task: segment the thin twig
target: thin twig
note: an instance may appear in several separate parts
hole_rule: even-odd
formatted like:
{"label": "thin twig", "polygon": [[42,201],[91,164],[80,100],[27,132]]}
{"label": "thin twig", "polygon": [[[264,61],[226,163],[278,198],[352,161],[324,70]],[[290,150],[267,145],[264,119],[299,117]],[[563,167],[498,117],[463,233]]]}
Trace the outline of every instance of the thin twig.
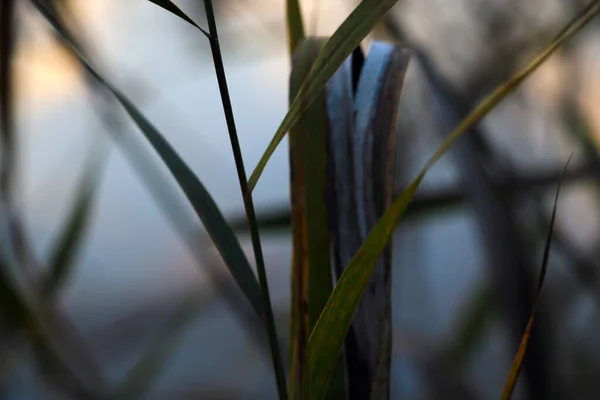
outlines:
{"label": "thin twig", "polygon": [[[467,202],[465,195],[460,187],[451,186],[446,188],[424,189],[418,190],[406,211],[406,217],[417,217],[430,212],[439,211],[462,206]],[[500,193],[507,196],[520,195],[529,195],[532,191],[546,190],[548,186],[553,185],[559,180],[560,170],[552,169],[547,171],[527,172],[519,176],[509,175],[496,182]],[[259,218],[259,224],[263,227],[284,227],[290,225],[290,214],[289,207],[282,205],[268,206],[268,212],[263,213]],[[600,178],[600,171],[593,164],[585,164],[579,167],[566,171],[563,181],[563,185]],[[239,232],[244,232],[248,231],[247,221],[240,214],[228,218],[232,227]]]}

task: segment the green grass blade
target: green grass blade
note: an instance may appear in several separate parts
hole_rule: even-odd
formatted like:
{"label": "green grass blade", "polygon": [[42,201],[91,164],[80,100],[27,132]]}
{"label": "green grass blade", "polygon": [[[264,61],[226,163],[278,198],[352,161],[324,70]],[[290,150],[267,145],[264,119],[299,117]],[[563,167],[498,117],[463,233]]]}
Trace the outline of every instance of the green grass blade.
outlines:
{"label": "green grass blade", "polygon": [[[514,391],[528,345],[538,305],[539,305],[540,297],[546,274],[556,215],[557,214],[558,202],[562,180],[562,176],[558,183],[555,196],[552,214],[550,220],[550,224],[547,235],[542,259],[541,268],[532,309],[527,325],[516,355],[511,366],[508,377],[505,383],[501,398],[503,400],[510,400]],[[573,153],[566,163],[563,172],[563,176],[573,155]]]}
{"label": "green grass blade", "polygon": [[49,261],[49,274],[44,283],[44,293],[51,297],[55,296],[70,274],[74,265],[75,259],[86,234],[96,194],[107,157],[106,149],[97,149],[91,156],[78,189],[76,199],[70,214],[57,237],[57,240],[51,251]]}
{"label": "green grass blade", "polygon": [[31,0],[31,2],[61,36],[64,41],[77,57],[87,71],[103,86],[112,93],[133,120],[165,164],[181,188],[203,224],[237,283],[248,299],[259,317],[264,318],[264,311],[259,284],[235,234],[224,218],[216,203],[198,178],[162,135],[125,96],[101,76],[82,53],[69,34],[48,9],[38,0]]}
{"label": "green grass blade", "polygon": [[189,167],[179,156],[167,141],[133,105],[124,96],[114,89],[111,90],[144,134],[171,172],[195,210],[238,284],[260,317],[264,319],[264,311],[259,284],[241,247],[237,238],[220,211],[217,205],[204,186]]}
{"label": "green grass blade", "polygon": [[[290,132],[289,140],[291,200],[293,224],[293,273],[292,278],[293,300],[292,307],[294,318],[291,322],[291,348],[293,352],[290,382],[290,398],[295,398],[299,392],[303,392],[308,388],[295,386],[302,382],[302,377],[307,371],[308,360],[304,357],[308,338],[333,288],[327,208],[324,195],[326,190],[327,164],[327,145],[328,125],[326,109],[327,105],[325,93],[321,93]],[[325,43],[324,39],[308,38],[298,44],[292,60],[292,71],[290,79],[290,102],[294,99],[304,80]],[[330,383],[328,398],[345,398],[345,384],[342,373],[337,375],[338,379]]]}
{"label": "green grass blade", "polygon": [[249,191],[253,190],[271,156],[281,141],[323,89],[329,80],[347,58],[386,13],[395,5],[398,0],[363,0],[354,10],[330,38],[320,53],[311,70],[291,105],[287,113],[249,179]]}
{"label": "green grass blade", "polygon": [[395,228],[396,224],[423,178],[421,175],[399,196],[375,226],[355,256],[346,268],[334,289],[309,339],[307,353],[311,362],[309,379],[311,388],[312,398],[321,399],[328,384],[344,342],[345,335],[349,328],[353,316],[376,263],[387,244]]}
{"label": "green grass blade", "polygon": [[150,2],[172,13],[187,22],[201,31],[206,37],[210,39],[209,33],[198,25],[188,16],[182,11],[179,7],[169,0],[147,0]]}
{"label": "green grass blade", "polygon": [[287,28],[290,53],[293,54],[296,48],[300,41],[304,39],[305,35],[305,31],[304,26],[302,15],[300,7],[299,0],[287,0],[286,6]]}
{"label": "green grass blade", "polygon": [[549,45],[543,50],[528,64],[496,89],[485,99],[453,130],[445,141],[429,160],[415,179],[394,201],[375,226],[357,253],[348,265],[333,291],[309,339],[308,353],[312,363],[310,377],[315,399],[322,398],[332,373],[357,306],[378,258],[390,239],[396,226],[427,172],[444,154],[462,134],[479,121],[533,72],[563,43],[584,27],[600,10],[600,1],[594,1],[569,23]]}
{"label": "green grass blade", "polygon": [[20,292],[14,280],[9,276],[8,271],[17,269],[12,260],[14,256],[4,252],[0,256],[0,316],[2,323],[7,325],[9,334],[16,333],[24,333],[32,342],[38,353],[43,354],[43,358],[47,365],[51,365],[54,375],[61,374],[68,378],[70,385],[81,395],[85,394],[85,398],[97,398],[90,393],[100,393],[102,389],[96,377],[89,375],[90,371],[83,364],[76,368],[72,365],[73,353],[69,354],[69,349],[78,344],[69,342],[69,347],[64,347],[65,339],[72,339],[61,332],[60,336],[56,335],[55,327],[59,323],[57,315],[41,307],[36,306],[32,300]]}

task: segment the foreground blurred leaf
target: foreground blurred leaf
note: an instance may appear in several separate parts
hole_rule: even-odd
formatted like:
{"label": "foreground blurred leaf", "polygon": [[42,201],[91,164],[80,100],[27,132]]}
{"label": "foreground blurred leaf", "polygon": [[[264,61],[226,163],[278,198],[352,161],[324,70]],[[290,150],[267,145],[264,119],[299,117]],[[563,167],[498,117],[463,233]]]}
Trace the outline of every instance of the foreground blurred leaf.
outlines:
{"label": "foreground blurred leaf", "polygon": [[199,26],[189,17],[176,5],[172,1],[168,0],[147,0],[150,2],[172,13],[190,24],[198,29],[208,38],[210,38],[209,33]]}
{"label": "foreground blurred leaf", "polygon": [[259,317],[264,318],[264,314],[260,288],[257,280],[235,234],[224,218],[218,207],[202,183],[185,162],[177,153],[158,130],[147,120],[127,98],[100,75],[80,50],[69,34],[43,2],[36,0],[29,0],[61,36],[64,41],[78,58],[86,70],[102,85],[111,92],[137,125],[173,175],[200,219],[239,286],[246,296]]}
{"label": "foreground blurred leaf", "polygon": [[144,398],[145,395],[154,383],[156,383],[157,378],[180,344],[186,329],[195,316],[213,302],[214,297],[205,293],[201,294],[196,293],[191,296],[181,305],[179,310],[170,318],[163,330],[156,339],[150,348],[133,367],[115,392],[114,398],[123,400]]}
{"label": "foreground blurred leaf", "polygon": [[[53,377],[50,382],[57,382],[57,376],[62,379],[61,389],[66,389],[70,392],[86,398],[94,399],[102,396],[104,384],[101,377],[91,361],[78,346],[78,339],[72,335],[73,331],[57,313],[38,302],[31,301],[19,292],[14,282],[6,272],[16,267],[6,260],[6,251],[0,257],[0,317],[8,332],[25,333],[33,345],[39,361],[43,362],[47,370],[52,371]],[[22,349],[18,346],[10,349],[17,352]],[[14,353],[9,353],[7,357],[14,357]]]}
{"label": "foreground blurred leaf", "polygon": [[44,283],[44,293],[51,297],[55,296],[71,273],[77,253],[79,250],[88,228],[90,215],[92,211],[94,200],[100,181],[101,175],[104,169],[107,156],[105,148],[95,150],[90,157],[77,192],[76,199],[65,223],[57,237],[57,241],[51,251],[49,266],[49,274]]}
{"label": "foreground blurred leaf", "polygon": [[372,230],[359,250],[345,269],[326,305],[310,337],[308,347],[308,356],[311,361],[310,385],[315,399],[322,398],[342,348],[344,340],[359,301],[366,287],[377,260],[389,241],[399,221],[427,172],[437,162],[462,134],[479,121],[533,72],[565,41],[586,25],[600,10],[600,1],[594,1],[566,26],[553,41],[528,64],[496,89],[473,110],[449,135],[445,141],[429,160],[414,180],[394,201]]}
{"label": "foreground blurred leaf", "polygon": [[[41,292],[39,272],[44,270],[38,262],[30,244],[31,242],[18,212],[14,211],[3,221],[4,229],[8,228],[9,234],[5,236],[9,241],[3,242],[1,267],[5,274],[8,290],[11,290],[16,301],[20,302],[27,315],[20,325],[18,320],[14,321],[12,328],[27,333],[33,343],[36,357],[36,365],[50,384],[58,386],[60,390],[76,393],[78,397],[93,398],[101,396],[106,386],[101,372],[85,341],[61,310],[52,302],[47,302]],[[98,394],[90,397],[90,392]],[[20,276],[14,272],[21,272]]]}
{"label": "foreground blurred leaf", "polygon": [[0,152],[0,198],[9,200],[10,194],[11,178],[13,171],[15,153],[14,144],[13,107],[13,81],[12,72],[13,52],[16,41],[15,37],[17,29],[15,22],[15,12],[16,0],[1,0],[0,3],[0,141],[1,145]]}
{"label": "foreground blurred leaf", "polygon": [[[218,253],[212,254],[213,243],[207,235],[201,232],[195,219],[190,217],[187,209],[176,192],[172,188],[169,176],[165,176],[164,172],[156,163],[152,156],[136,138],[128,132],[120,116],[121,108],[110,91],[100,84],[81,62],[80,66],[92,95],[103,125],[125,154],[126,158],[161,211],[195,259],[199,267],[206,272],[211,284],[217,290],[229,309],[241,324],[246,335],[251,338],[260,355],[265,358],[271,357],[265,336],[263,322],[256,314],[253,308],[227,269]],[[63,40],[61,34],[57,33],[54,35],[69,54],[74,53],[73,47]],[[55,23],[59,26],[65,27],[63,14],[54,12],[57,19]],[[53,2],[46,1],[50,6]],[[83,51],[85,47],[78,47]],[[76,60],[78,55],[73,54]]]}
{"label": "foreground blurred leaf", "polygon": [[[562,180],[559,180],[556,191],[553,208],[544,249],[540,272],[533,307],[517,353],[514,359],[506,382],[501,397],[502,400],[510,400],[514,390],[528,345],[536,313],[537,308],[539,304],[541,292],[545,279],[555,221],[557,211],[558,203]],[[573,155],[570,156],[565,165],[564,170],[566,170]]]}
{"label": "foreground blurred leaf", "polygon": [[[102,393],[103,384],[101,376],[81,349],[71,350],[77,347],[78,341],[69,336],[73,331],[62,322],[60,313],[52,308],[48,308],[39,300],[38,291],[37,268],[31,268],[35,261],[19,214],[11,199],[10,190],[15,155],[12,110],[12,79],[10,72],[13,57],[14,35],[18,27],[13,13],[17,1],[9,0],[1,0],[0,5],[0,132],[2,138],[2,147],[0,180],[1,202],[0,222],[2,234],[0,240],[0,292],[0,303],[3,327],[11,336],[26,333],[37,349],[45,354],[45,358],[55,371],[69,377],[71,384],[79,394],[89,397],[90,392]],[[18,346],[12,350],[16,353],[22,349]],[[59,332],[60,327],[66,328]]]}
{"label": "foreground blurred leaf", "polygon": [[475,289],[475,293],[471,295],[464,309],[461,314],[457,319],[458,323],[455,331],[452,335],[448,347],[443,355],[445,361],[453,368],[462,368],[469,359],[480,342],[487,326],[490,321],[494,311],[494,298],[492,290],[484,283],[483,286]]}
{"label": "foreground blurred leaf", "polygon": [[6,266],[4,262],[0,262],[0,313],[4,319],[9,320],[11,325],[21,327],[26,326],[30,326],[31,318],[31,312],[16,291],[12,283],[6,274]]}
{"label": "foreground blurred leaf", "polygon": [[350,54],[354,51],[382,17],[395,5],[398,0],[363,0],[353,11],[326,43],[297,94],[288,111],[252,174],[249,180],[249,191],[253,190],[271,156],[281,141],[324,88],[326,84]]}

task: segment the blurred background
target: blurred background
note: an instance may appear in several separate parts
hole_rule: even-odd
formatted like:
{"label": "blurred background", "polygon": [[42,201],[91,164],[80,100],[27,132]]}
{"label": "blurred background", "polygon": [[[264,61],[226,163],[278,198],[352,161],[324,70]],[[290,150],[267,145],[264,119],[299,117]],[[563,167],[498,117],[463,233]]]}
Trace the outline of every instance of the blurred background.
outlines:
{"label": "blurred background", "polygon": [[[598,282],[600,225],[600,158],[597,141],[600,136],[600,24],[593,21],[505,100],[431,170],[394,237],[392,399],[498,399],[529,314],[557,182],[568,156],[576,151],[564,184],[541,310],[516,398],[594,399],[600,397],[600,287]],[[265,337],[241,305],[236,313],[214,287],[215,276],[229,283],[226,269],[211,245],[200,241],[201,266],[140,176],[162,182],[156,193],[168,194],[178,220],[200,230],[196,215],[137,128],[118,107],[108,109],[50,26],[27,1],[17,1],[17,43],[12,58],[16,139],[15,201],[35,257],[46,263],[85,179],[88,161],[100,154],[101,172],[85,237],[75,257],[75,266],[56,298],[58,312],[78,334],[108,385],[119,385],[144,355],[169,342],[156,356],[164,360],[164,368],[156,371],[144,399],[275,399],[276,389]],[[489,92],[541,50],[586,3],[572,0],[403,0],[368,38],[398,42],[414,50],[402,96],[397,139],[397,191],[406,185],[455,125]],[[192,27],[146,0],[60,0],[58,10],[99,70],[151,120],[202,180],[225,215],[240,231],[240,241],[253,261],[249,238],[244,231],[242,202],[208,41]],[[220,0],[215,2],[224,61],[247,172],[253,169],[287,110],[289,62],[283,0]],[[291,239],[289,223],[289,176],[287,143],[281,143],[254,192],[282,351],[287,356],[290,291]],[[61,398],[56,388],[44,383],[48,371],[30,366],[33,353],[8,331],[2,357],[19,359],[2,370],[2,399]],[[352,0],[303,0],[301,5],[309,35],[330,35],[358,3]],[[154,169],[136,169],[108,131],[119,130]],[[200,26],[206,26],[202,1],[176,1]],[[192,295],[195,307],[179,337],[164,336],[179,320]]]}

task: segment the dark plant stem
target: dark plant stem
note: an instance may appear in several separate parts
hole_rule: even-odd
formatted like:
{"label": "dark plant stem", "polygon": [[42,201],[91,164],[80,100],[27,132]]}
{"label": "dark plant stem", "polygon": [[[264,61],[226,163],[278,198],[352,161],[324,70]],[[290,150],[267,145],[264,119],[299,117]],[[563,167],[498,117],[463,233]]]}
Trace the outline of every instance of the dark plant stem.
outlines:
{"label": "dark plant stem", "polygon": [[270,344],[273,363],[277,384],[279,399],[287,399],[285,375],[281,358],[269,291],[265,267],[256,217],[251,193],[248,189],[248,183],[240,147],[231,104],[217,31],[216,21],[212,4],[212,0],[204,0],[205,7],[210,36],[209,40],[222,102],[230,139],[243,198],[246,215],[250,229],[250,233],[254,252],[265,311],[265,321]]}
{"label": "dark plant stem", "polygon": [[13,114],[12,66],[11,66],[14,47],[16,30],[14,22],[16,0],[0,0],[0,141],[2,145],[0,164],[0,194],[3,201],[10,202],[10,192],[15,161]]}

